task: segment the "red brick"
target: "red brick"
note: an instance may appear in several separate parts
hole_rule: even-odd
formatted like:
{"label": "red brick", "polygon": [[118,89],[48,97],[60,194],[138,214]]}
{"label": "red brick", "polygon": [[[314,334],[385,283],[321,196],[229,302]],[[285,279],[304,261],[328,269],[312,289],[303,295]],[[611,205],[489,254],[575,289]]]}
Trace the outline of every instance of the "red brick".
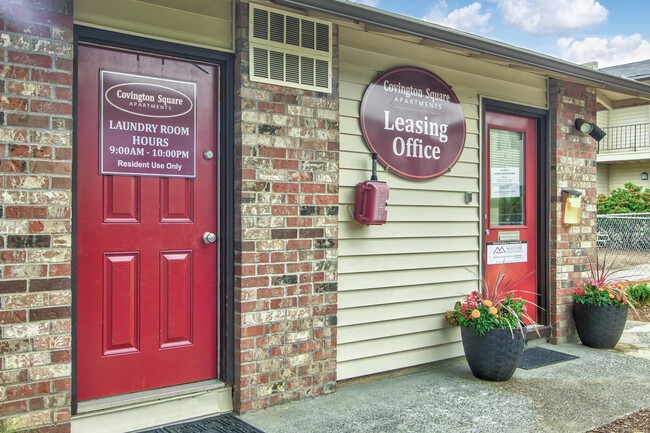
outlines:
{"label": "red brick", "polygon": [[287,226],[290,227],[308,227],[312,226],[313,223],[312,218],[308,217],[288,217],[287,220]]}
{"label": "red brick", "polygon": [[72,95],[72,90],[71,88],[61,87],[55,87],[55,98],[59,100],[63,100],[72,101],[73,93]]}
{"label": "red brick", "polygon": [[259,265],[257,268],[257,274],[260,275],[268,275],[281,274],[285,272],[285,266],[282,264],[275,264],[271,265]]}
{"label": "red brick", "polygon": [[297,261],[298,257],[298,256],[297,252],[293,251],[289,251],[285,252],[275,252],[271,254],[271,262],[293,262]]}
{"label": "red brick", "polygon": [[8,311],[0,311],[0,324],[15,323],[23,323],[27,321],[27,314],[26,310],[12,310]]}
{"label": "red brick", "polygon": [[41,82],[65,86],[72,86],[73,82],[73,76],[71,73],[63,72],[55,72],[44,70],[33,69],[31,72],[31,80],[37,82]]}
{"label": "red brick", "polygon": [[29,316],[31,322],[49,320],[53,320],[71,317],[71,307],[49,307],[47,308],[39,308],[31,309]]}
{"label": "red brick", "polygon": [[25,80],[29,80],[29,73],[30,69],[28,68],[18,66],[14,65],[0,65],[0,77],[10,79]]}
{"label": "red brick", "polygon": [[263,287],[268,286],[269,281],[268,277],[254,277],[250,278],[241,278],[241,283],[240,283],[242,288],[251,287]]}
{"label": "red brick", "polygon": [[52,180],[52,189],[70,190],[71,188],[71,178],[69,177],[53,177]]}
{"label": "red brick", "polygon": [[35,161],[30,164],[31,173],[38,174],[63,174],[67,175],[71,174],[72,164],[69,162],[59,162],[39,161]]}
{"label": "red brick", "polygon": [[293,297],[288,297],[290,298],[280,298],[272,299],[270,302],[271,309],[280,309],[296,307],[298,303],[297,298]]}
{"label": "red brick", "polygon": [[13,51],[9,51],[8,55],[9,63],[17,63],[17,64],[33,66],[44,68],[51,68],[52,64],[52,57],[46,55]]}
{"label": "red brick", "polygon": [[287,154],[287,153],[286,149],[282,148],[264,147],[260,147],[259,152],[259,156],[261,157],[280,158],[286,158]]}
{"label": "red brick", "polygon": [[324,184],[301,184],[300,187],[300,191],[304,193],[324,193],[326,192]]}
{"label": "red brick", "polygon": [[268,310],[269,306],[268,301],[253,301],[249,302],[240,302],[238,312],[245,313],[257,311],[264,311]]}
{"label": "red brick", "polygon": [[48,394],[50,391],[50,382],[40,382],[36,383],[24,384],[9,386],[7,386],[6,390],[6,394],[7,400],[14,400],[39,395]]}
{"label": "red brick", "polygon": [[62,103],[56,102],[35,100],[31,102],[30,110],[31,112],[42,113],[56,114],[63,115],[72,115],[72,103]]}
{"label": "red brick", "polygon": [[281,183],[277,182],[279,183],[274,183],[272,186],[272,191],[274,192],[295,193],[299,192],[300,185],[296,183]]}
{"label": "red brick", "polygon": [[273,168],[276,169],[298,169],[300,164],[300,162],[296,160],[277,159],[273,159]]}
{"label": "red brick", "polygon": [[7,83],[7,87],[6,91],[9,93],[24,96],[28,96],[44,98],[51,98],[52,94],[52,90],[51,86],[33,84],[29,86],[26,86],[26,83],[12,81]]}
{"label": "red brick", "polygon": [[67,391],[71,390],[71,379],[56,379],[58,380],[54,380],[54,387],[53,391],[56,392],[60,392]]}
{"label": "red brick", "polygon": [[271,112],[275,113],[282,114],[286,113],[286,105],[282,104],[274,103],[270,103],[262,101],[261,100],[258,104],[258,110],[262,112]]}
{"label": "red brick", "polygon": [[0,415],[7,416],[27,412],[27,400],[20,400],[4,403],[0,403]]}
{"label": "red brick", "polygon": [[312,241],[310,240],[289,240],[287,243],[286,249],[289,250],[294,250],[311,249],[312,245]]}
{"label": "red brick", "polygon": [[31,23],[26,22],[18,20],[9,20],[7,24],[7,31],[15,33],[21,33],[26,35],[35,36],[48,39],[51,38],[51,34],[50,27],[48,26]]}
{"label": "red brick", "polygon": [[0,294],[5,294],[26,292],[27,288],[27,281],[23,280],[5,280],[0,282]]}
{"label": "red brick", "polygon": [[68,59],[63,57],[57,57],[55,64],[56,69],[59,70],[67,71],[71,73],[73,69],[73,63],[72,59]]}
{"label": "red brick", "polygon": [[71,264],[52,264],[50,265],[49,266],[49,276],[53,277],[62,276],[71,276]]}
{"label": "red brick", "polygon": [[71,282],[70,278],[51,278],[49,279],[35,279],[30,281],[29,292],[55,291],[66,291],[71,289]]}
{"label": "red brick", "polygon": [[71,350],[62,350],[60,351],[53,351],[52,354],[52,362],[55,363],[66,362],[70,362],[71,360]]}
{"label": "red brick", "polygon": [[28,104],[28,100],[24,98],[10,97],[5,97],[0,100],[0,108],[4,110],[21,111],[27,111]]}
{"label": "red brick", "polygon": [[251,326],[242,328],[241,331],[242,337],[253,337],[262,335],[266,335],[268,332],[268,325],[261,325],[257,326]]}

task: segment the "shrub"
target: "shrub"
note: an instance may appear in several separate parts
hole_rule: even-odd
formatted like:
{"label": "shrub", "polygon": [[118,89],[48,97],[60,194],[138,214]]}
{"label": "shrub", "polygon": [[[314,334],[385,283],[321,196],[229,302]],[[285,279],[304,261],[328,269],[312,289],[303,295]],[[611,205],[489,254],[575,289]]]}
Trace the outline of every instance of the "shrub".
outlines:
{"label": "shrub", "polygon": [[650,287],[645,283],[633,285],[627,288],[627,294],[633,301],[636,305],[641,307],[645,306],[650,305]]}
{"label": "shrub", "polygon": [[601,215],[604,214],[617,214],[650,212],[650,189],[646,188],[643,192],[641,187],[629,182],[621,188],[612,189],[608,195],[599,195],[597,199],[597,213]]}

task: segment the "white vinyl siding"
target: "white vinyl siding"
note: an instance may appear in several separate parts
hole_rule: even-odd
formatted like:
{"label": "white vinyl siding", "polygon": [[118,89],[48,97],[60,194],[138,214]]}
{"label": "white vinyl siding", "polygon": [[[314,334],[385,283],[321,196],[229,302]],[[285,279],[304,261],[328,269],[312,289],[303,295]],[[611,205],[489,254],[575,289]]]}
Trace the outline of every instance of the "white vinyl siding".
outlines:
{"label": "white vinyl siding", "polygon": [[606,126],[612,127],[626,125],[630,125],[648,123],[649,119],[648,106],[640,106],[636,107],[623,108],[609,111],[608,118],[608,125]]}
{"label": "white vinyl siding", "polygon": [[75,23],[119,32],[225,51],[234,52],[233,0],[194,0],[190,1],[168,0],[74,0],[74,19]]}
{"label": "white vinyl siding", "polygon": [[607,195],[609,191],[609,164],[597,164],[597,195],[603,194]]}
{"label": "white vinyl siding", "polygon": [[623,187],[625,183],[630,182],[636,185],[646,188],[650,187],[649,180],[641,181],[641,174],[643,172],[650,173],[650,162],[640,163],[631,163],[623,162],[621,163],[609,165],[608,174],[608,186],[609,190],[616,188]]}
{"label": "white vinyl siding", "polygon": [[[546,78],[394,38],[387,35],[365,32],[358,27],[341,25],[339,29],[340,113],[340,208],[339,237],[338,376],[340,380],[441,360],[462,355],[459,329],[445,326],[443,313],[464,295],[477,288],[480,257],[480,145],[479,128],[480,96],[535,107],[546,108]],[[450,85],[460,101],[465,115],[467,132],[464,150],[457,164],[444,176],[425,182],[410,181],[387,172],[379,165],[379,180],[386,181],[390,188],[387,225],[362,227],[352,219],[356,183],[370,179],[371,158],[359,125],[359,106],[367,85],[381,72],[400,65],[420,66],[435,73]],[[473,203],[465,204],[465,192],[473,193]]]}

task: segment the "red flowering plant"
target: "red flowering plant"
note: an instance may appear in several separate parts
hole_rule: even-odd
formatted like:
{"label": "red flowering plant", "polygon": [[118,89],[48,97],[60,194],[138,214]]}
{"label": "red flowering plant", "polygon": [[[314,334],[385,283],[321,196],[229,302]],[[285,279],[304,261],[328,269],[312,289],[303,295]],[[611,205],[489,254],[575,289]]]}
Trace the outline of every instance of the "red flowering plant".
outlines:
{"label": "red flowering plant", "polygon": [[463,301],[456,302],[454,309],[446,312],[445,319],[451,326],[473,327],[478,335],[483,335],[491,329],[519,329],[523,335],[525,323],[535,323],[527,312],[526,301],[515,294],[514,289],[516,285],[531,274],[516,281],[507,277],[502,265],[493,284],[488,283],[485,279],[481,279],[479,290],[471,292]]}
{"label": "red flowering plant", "polygon": [[626,292],[626,283],[614,281],[616,272],[613,262],[607,262],[606,254],[601,258],[596,253],[596,261],[589,260],[591,282],[581,284],[575,283],[576,289],[573,296],[575,303],[603,306],[609,305],[618,307],[622,307],[628,305],[634,310],[634,307]]}

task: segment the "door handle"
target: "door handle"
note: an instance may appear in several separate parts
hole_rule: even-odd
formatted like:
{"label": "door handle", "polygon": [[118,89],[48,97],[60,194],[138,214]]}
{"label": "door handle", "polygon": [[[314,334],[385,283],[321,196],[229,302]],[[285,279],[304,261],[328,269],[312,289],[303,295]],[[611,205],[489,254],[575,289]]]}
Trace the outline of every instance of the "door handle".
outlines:
{"label": "door handle", "polygon": [[210,232],[205,232],[203,235],[203,240],[205,244],[210,244],[215,242],[217,238],[217,237],[214,233]]}

